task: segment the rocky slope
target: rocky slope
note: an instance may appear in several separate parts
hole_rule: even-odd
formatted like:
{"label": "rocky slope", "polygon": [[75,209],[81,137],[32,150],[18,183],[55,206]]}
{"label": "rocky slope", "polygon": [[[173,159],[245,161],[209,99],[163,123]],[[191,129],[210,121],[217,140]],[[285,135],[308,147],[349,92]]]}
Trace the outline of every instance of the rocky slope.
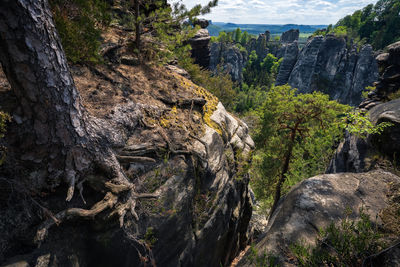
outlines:
{"label": "rocky slope", "polygon": [[[13,121],[8,128],[8,133],[2,144],[8,147],[7,159],[0,169],[0,266],[142,266],[227,266],[248,241],[246,233],[252,210],[248,193],[248,175],[243,169],[247,153],[252,149],[253,144],[245,124],[228,113],[217,99],[205,90],[178,74],[164,68],[145,66],[133,66],[129,56],[126,39],[122,31],[114,29],[104,34],[105,44],[103,51],[107,64],[94,67],[72,66],[71,71],[85,107],[100,123],[107,121],[122,138],[114,141],[118,146],[113,147],[129,179],[134,183],[137,192],[158,196],[138,201],[134,212],[126,214],[125,221],[119,222],[117,214],[107,216],[104,212],[86,220],[71,216],[62,222],[55,219],[57,213],[70,208],[88,209],[105,196],[98,193],[105,189],[98,188],[97,178],[88,177],[81,183],[83,191],[67,203],[65,199],[66,185],[62,183],[53,185],[52,190],[46,190],[44,184],[49,183],[38,164],[29,165],[29,154],[22,157],[11,146],[16,142],[19,122],[18,107],[13,104],[13,94],[2,74],[1,81],[1,108],[13,115]],[[38,230],[50,225],[48,232],[44,239]]]}
{"label": "rocky slope", "polygon": [[[218,70],[218,65],[225,71],[231,75],[233,81],[238,81],[240,82],[243,78],[243,68],[245,67],[247,60],[247,51],[240,51],[236,46],[232,46],[217,42],[211,44],[210,60],[210,64],[209,69],[214,72]],[[223,63],[221,66],[221,61]]]}

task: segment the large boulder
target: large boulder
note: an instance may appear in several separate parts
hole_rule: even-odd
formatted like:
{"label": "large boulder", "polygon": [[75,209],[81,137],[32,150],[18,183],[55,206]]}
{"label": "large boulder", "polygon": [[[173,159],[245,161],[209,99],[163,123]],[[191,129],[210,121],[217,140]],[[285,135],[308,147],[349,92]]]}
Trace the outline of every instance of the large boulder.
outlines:
{"label": "large boulder", "polygon": [[[345,210],[349,207],[352,212],[349,218],[358,218],[360,208],[363,208],[370,216],[372,220],[375,220],[376,216],[389,205],[391,190],[400,186],[400,177],[388,172],[378,170],[372,172],[356,174],[352,173],[330,174],[321,175],[305,180],[297,185],[280,201],[278,206],[268,224],[267,230],[261,238],[256,242],[255,249],[261,255],[264,253],[278,257],[283,266],[296,266],[291,255],[289,246],[303,241],[305,245],[313,245],[320,229],[326,227],[332,222],[337,223],[347,216]],[[253,266],[249,257],[249,252],[237,266]],[[382,218],[378,216],[376,223],[382,224]]]}

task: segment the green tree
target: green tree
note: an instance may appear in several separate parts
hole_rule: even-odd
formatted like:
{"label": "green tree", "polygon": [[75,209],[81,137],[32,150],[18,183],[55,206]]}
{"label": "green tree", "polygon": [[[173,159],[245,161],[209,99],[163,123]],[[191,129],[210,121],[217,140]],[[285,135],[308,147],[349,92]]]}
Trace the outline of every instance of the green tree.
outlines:
{"label": "green tree", "polygon": [[241,28],[237,28],[234,35],[234,39],[236,43],[240,43],[241,41],[242,33],[240,29]]}
{"label": "green tree", "polygon": [[250,38],[250,37],[247,31],[244,31],[241,37],[241,38],[240,42],[242,46],[246,46]]}
{"label": "green tree", "polygon": [[[282,193],[282,188],[287,178],[292,175],[296,174],[300,176],[317,170],[300,169],[305,166],[312,169],[315,158],[320,156],[332,149],[333,141],[341,135],[340,125],[343,121],[339,118],[351,109],[349,106],[343,105],[335,101],[330,101],[328,96],[319,92],[315,92],[311,94],[296,94],[296,90],[287,85],[271,88],[262,107],[259,111],[260,123],[256,136],[256,141],[261,153],[258,154],[262,169],[262,173],[258,180],[254,180],[257,193],[265,197],[269,192],[275,191],[270,215],[274,211]],[[320,166],[316,166],[318,170],[321,170]],[[291,169],[291,165],[297,168]]]}
{"label": "green tree", "polygon": [[74,63],[98,63],[100,60],[99,52],[100,48],[100,44],[101,30],[108,25],[111,20],[110,8],[106,1],[100,0],[49,0],[51,7],[56,27],[66,54],[68,61]]}
{"label": "green tree", "polygon": [[[150,48],[159,53],[159,58],[169,59],[173,54],[177,54],[177,57],[183,56],[187,56],[190,50],[190,46],[186,44],[187,40],[193,36],[199,28],[194,28],[185,21],[195,21],[197,16],[206,14],[210,12],[212,8],[218,4],[218,0],[213,0],[204,6],[199,4],[188,10],[185,5],[179,2],[174,3],[172,6],[166,5],[164,1],[160,0],[153,0],[149,1],[139,0],[130,0],[131,10],[131,19],[134,26],[135,34],[135,50],[141,62],[143,46],[142,39],[143,34],[151,35],[155,39],[151,43]],[[141,11],[146,10],[146,12]]]}

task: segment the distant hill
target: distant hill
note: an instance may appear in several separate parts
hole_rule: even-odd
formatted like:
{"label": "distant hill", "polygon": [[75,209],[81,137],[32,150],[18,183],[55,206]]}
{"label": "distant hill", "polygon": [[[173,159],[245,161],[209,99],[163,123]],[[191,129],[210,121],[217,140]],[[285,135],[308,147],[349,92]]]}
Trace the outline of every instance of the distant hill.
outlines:
{"label": "distant hill", "polygon": [[275,24],[239,24],[219,22],[212,22],[207,28],[211,36],[218,36],[219,32],[224,31],[232,31],[239,27],[243,31],[247,31],[248,33],[257,35],[263,33],[268,29],[273,35],[280,34],[288,30],[293,29],[298,29],[302,33],[312,33],[319,29],[327,28],[327,25],[307,25],[287,24],[283,25]]}

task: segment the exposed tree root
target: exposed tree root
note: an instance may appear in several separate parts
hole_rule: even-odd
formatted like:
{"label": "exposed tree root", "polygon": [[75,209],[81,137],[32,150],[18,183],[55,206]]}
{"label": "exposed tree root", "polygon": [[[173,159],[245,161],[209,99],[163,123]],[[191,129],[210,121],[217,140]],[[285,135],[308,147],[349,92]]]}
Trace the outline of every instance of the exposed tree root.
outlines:
{"label": "exposed tree root", "polygon": [[111,208],[117,203],[118,197],[110,192],[105,195],[105,196],[102,200],[98,202],[89,210],[78,208],[72,208],[64,210],[58,213],[47,220],[40,225],[38,229],[34,240],[36,244],[40,245],[47,235],[49,228],[55,224],[59,225],[62,221],[76,217],[80,217],[89,219],[93,219],[96,215],[108,208]]}
{"label": "exposed tree root", "polygon": [[[120,227],[123,227],[125,215],[129,211],[132,215],[138,222],[139,218],[135,210],[136,204],[138,199],[145,199],[158,198],[158,195],[154,194],[138,194],[134,192],[132,187],[128,194],[126,203],[120,203],[118,200],[118,196],[112,192],[108,192],[102,200],[93,205],[91,209],[72,208],[64,210],[60,212],[55,215],[50,216],[50,218],[41,224],[38,229],[34,240],[36,244],[40,245],[42,241],[46,238],[48,231],[54,224],[58,225],[66,220],[71,219],[78,217],[88,219],[94,219],[95,216],[107,209],[113,209],[109,216],[110,217],[114,216],[117,213],[119,217]],[[126,187],[120,187],[119,193],[125,191]]]}

